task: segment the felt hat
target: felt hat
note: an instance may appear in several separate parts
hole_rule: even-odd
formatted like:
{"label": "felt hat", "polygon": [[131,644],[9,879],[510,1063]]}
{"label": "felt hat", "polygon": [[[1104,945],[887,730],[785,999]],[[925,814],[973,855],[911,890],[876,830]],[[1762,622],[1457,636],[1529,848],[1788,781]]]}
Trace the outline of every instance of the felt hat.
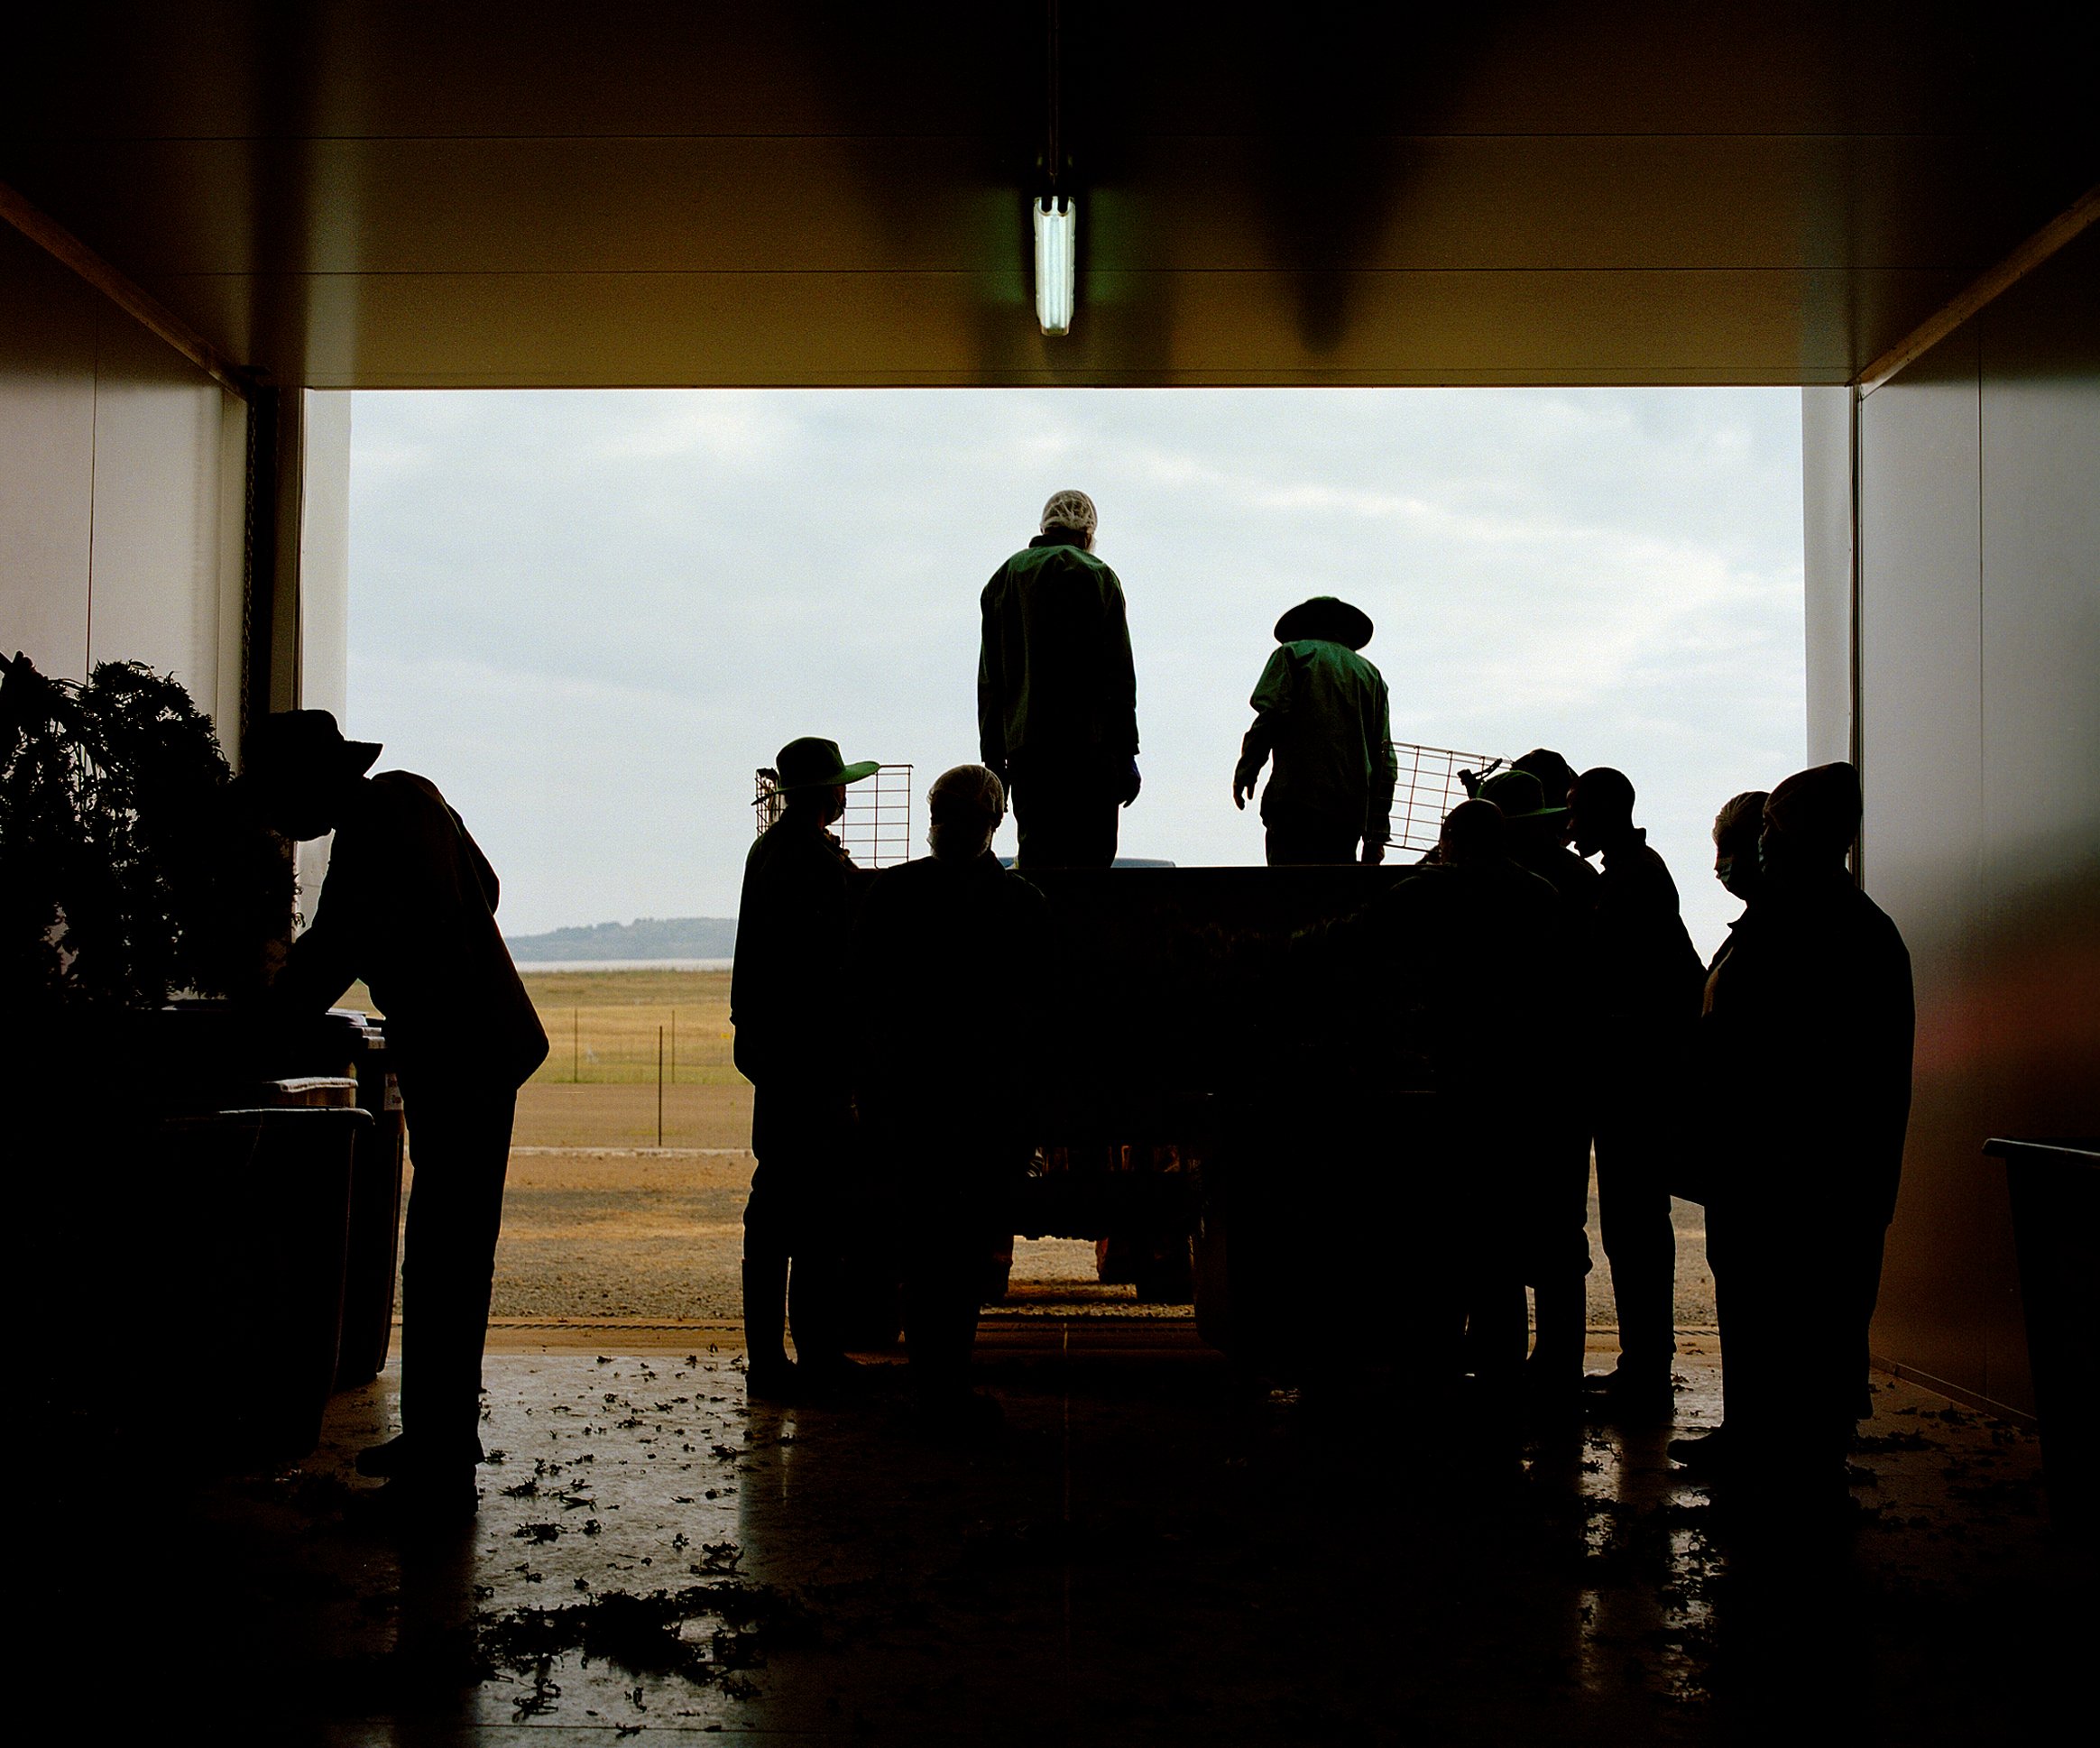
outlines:
{"label": "felt hat", "polygon": [[1530,771],[1512,768],[1495,773],[1479,783],[1478,798],[1493,803],[1509,821],[1562,815],[1569,810],[1564,806],[1545,805],[1543,786],[1537,776]]}
{"label": "felt hat", "polygon": [[880,761],[866,761],[847,765],[835,741],[806,736],[789,742],[779,750],[774,765],[778,787],[782,790],[852,784],[875,773],[880,768]]}
{"label": "felt hat", "polygon": [[1373,621],[1360,610],[1332,596],[1321,596],[1309,599],[1286,612],[1275,625],[1274,636],[1280,644],[1312,639],[1337,642],[1359,651],[1373,638]]}
{"label": "felt hat", "polygon": [[270,790],[302,781],[334,780],[364,774],[382,751],[382,744],[345,740],[333,713],[320,708],[274,713],[265,717],[253,731],[243,772],[255,787]]}
{"label": "felt hat", "polygon": [[1565,799],[1577,774],[1562,755],[1551,749],[1538,747],[1511,761],[1511,768],[1529,772],[1539,778],[1543,791]]}

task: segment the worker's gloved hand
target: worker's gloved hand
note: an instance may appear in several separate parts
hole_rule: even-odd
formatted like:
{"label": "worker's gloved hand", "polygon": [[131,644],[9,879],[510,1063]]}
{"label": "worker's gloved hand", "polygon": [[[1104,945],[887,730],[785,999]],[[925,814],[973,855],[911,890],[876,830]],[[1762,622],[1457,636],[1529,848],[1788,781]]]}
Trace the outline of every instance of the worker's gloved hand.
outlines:
{"label": "worker's gloved hand", "polygon": [[1377,866],[1384,861],[1386,847],[1386,843],[1366,841],[1362,846],[1361,863],[1367,866]]}
{"label": "worker's gloved hand", "polygon": [[1243,759],[1236,768],[1234,775],[1233,793],[1236,808],[1244,811],[1247,802],[1254,795],[1262,765]]}
{"label": "worker's gloved hand", "polygon": [[1141,788],[1141,778],[1135,755],[1129,759],[1120,798],[1122,805],[1128,806],[1137,799]]}

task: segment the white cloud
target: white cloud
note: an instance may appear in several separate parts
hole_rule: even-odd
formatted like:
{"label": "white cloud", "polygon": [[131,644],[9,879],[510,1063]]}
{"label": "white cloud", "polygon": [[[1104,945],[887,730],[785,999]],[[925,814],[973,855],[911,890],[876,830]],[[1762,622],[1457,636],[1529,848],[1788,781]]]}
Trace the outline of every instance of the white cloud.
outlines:
{"label": "white cloud", "polygon": [[1791,391],[1349,391],[360,394],[353,466],[353,722],[452,794],[504,873],[510,927],[734,908],[752,769],[798,732],[833,733],[855,755],[915,762],[924,782],[973,752],[977,593],[1055,488],[1079,483],[1102,506],[1101,551],[1126,580],[1138,657],[1147,791],[1125,820],[1125,850],[1190,862],[1258,860],[1259,822],[1231,810],[1227,780],[1276,614],[1309,593],[1340,593],[1372,612],[1400,738],[1509,754],[1541,742],[1632,774],[1704,946],[1732,910],[1706,877],[1705,828],[1720,799],[1798,766],[1803,737],[1798,397]]}

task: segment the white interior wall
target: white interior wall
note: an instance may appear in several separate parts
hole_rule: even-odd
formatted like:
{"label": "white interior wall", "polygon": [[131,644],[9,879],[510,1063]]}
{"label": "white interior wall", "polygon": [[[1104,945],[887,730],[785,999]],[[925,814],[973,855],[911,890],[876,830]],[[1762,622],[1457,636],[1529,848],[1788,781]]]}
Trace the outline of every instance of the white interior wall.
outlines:
{"label": "white interior wall", "polygon": [[[301,707],[326,709],[345,722],[347,704],[349,476],[353,395],[348,391],[305,391],[299,398],[299,480],[297,528],[299,697]],[[332,837],[300,844],[297,857],[301,913],[309,917],[327,870]]]}
{"label": "white interior wall", "polygon": [[1915,1103],[1875,1337],[1877,1352],[1920,1375],[2020,1410],[2033,1403],[2003,1169],[1980,1154],[1989,1136],[2038,1138],[2100,1133],[2100,231],[2090,231],[1858,404],[1859,741],[1865,795],[1864,883],[1905,934],[1920,998]]}
{"label": "white interior wall", "polygon": [[136,659],[178,678],[215,719],[232,755],[241,694],[245,406],[101,295],[10,229],[0,226],[0,642],[51,675],[79,680],[96,661]]}

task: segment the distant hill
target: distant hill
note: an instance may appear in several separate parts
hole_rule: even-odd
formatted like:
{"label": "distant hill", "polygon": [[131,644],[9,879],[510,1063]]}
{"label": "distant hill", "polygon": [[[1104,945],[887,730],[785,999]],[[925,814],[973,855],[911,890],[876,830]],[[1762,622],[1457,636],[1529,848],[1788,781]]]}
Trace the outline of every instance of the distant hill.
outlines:
{"label": "distant hill", "polygon": [[688,917],[685,918],[642,918],[628,924],[608,922],[594,925],[561,928],[544,934],[505,938],[513,958],[521,964],[537,961],[688,959],[727,959],[733,956],[736,919]]}

